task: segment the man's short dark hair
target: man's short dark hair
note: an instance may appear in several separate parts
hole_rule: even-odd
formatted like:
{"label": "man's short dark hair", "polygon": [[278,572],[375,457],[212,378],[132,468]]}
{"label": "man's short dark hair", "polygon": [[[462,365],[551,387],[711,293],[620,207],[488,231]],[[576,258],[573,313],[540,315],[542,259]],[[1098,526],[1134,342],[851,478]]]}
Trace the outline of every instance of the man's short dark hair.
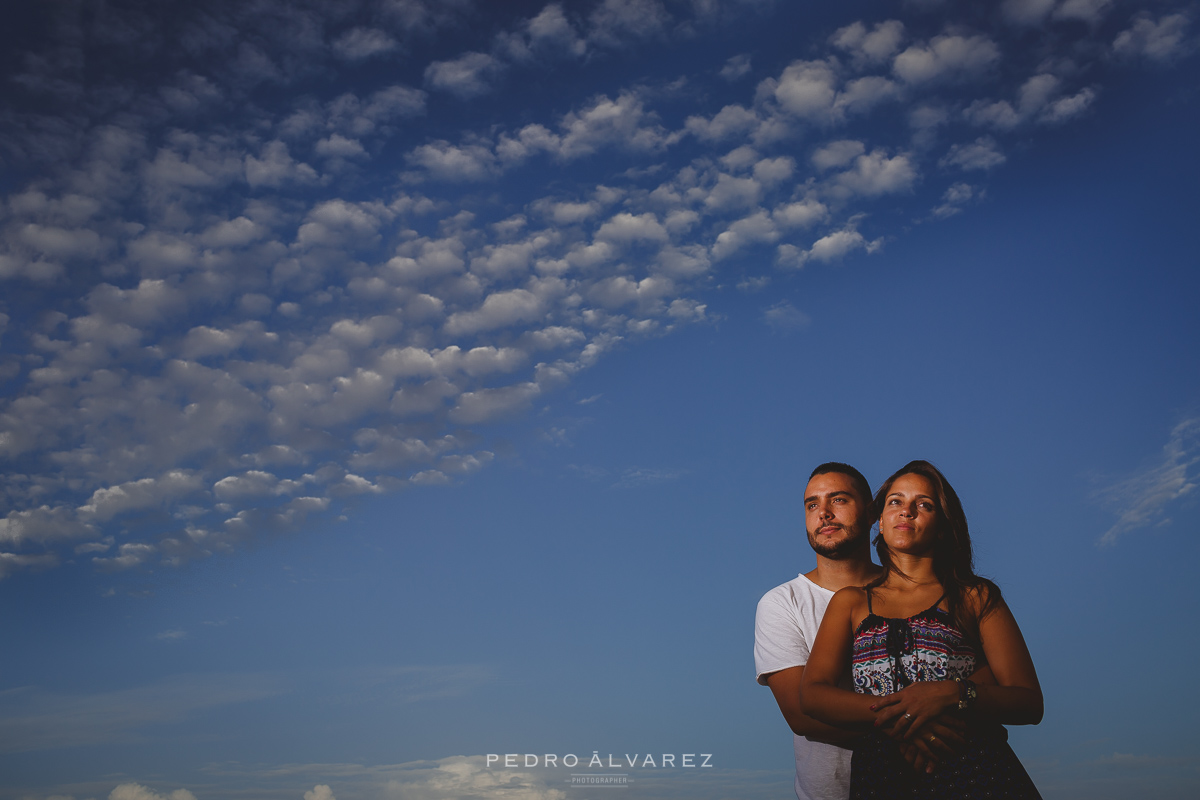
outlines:
{"label": "man's short dark hair", "polygon": [[809,480],[818,475],[833,473],[845,474],[851,478],[854,488],[865,508],[871,508],[872,496],[869,484],[861,472],[852,466],[839,462],[826,462],[816,467],[810,475]]}

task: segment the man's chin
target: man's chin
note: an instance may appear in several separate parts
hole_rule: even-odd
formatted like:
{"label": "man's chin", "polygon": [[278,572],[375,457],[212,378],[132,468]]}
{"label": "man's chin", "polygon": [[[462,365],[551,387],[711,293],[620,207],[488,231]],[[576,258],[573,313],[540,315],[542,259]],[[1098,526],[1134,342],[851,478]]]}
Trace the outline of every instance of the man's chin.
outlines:
{"label": "man's chin", "polygon": [[833,542],[826,543],[815,541],[810,537],[810,545],[817,554],[830,559],[838,560],[855,556],[859,550],[861,542],[858,537],[849,537]]}

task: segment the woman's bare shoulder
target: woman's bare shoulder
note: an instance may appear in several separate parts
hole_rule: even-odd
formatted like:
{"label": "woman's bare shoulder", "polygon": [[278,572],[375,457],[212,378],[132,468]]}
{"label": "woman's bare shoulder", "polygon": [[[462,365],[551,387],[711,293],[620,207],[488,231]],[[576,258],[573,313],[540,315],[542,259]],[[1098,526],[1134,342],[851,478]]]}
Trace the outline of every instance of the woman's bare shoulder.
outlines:
{"label": "woman's bare shoulder", "polygon": [[1006,607],[999,588],[992,582],[988,580],[982,580],[979,584],[965,588],[963,592],[963,601],[966,606],[976,618],[981,618]]}
{"label": "woman's bare shoulder", "polygon": [[835,603],[838,609],[850,610],[866,603],[866,591],[861,587],[853,586],[849,586],[836,591],[830,602],[830,608],[834,608]]}

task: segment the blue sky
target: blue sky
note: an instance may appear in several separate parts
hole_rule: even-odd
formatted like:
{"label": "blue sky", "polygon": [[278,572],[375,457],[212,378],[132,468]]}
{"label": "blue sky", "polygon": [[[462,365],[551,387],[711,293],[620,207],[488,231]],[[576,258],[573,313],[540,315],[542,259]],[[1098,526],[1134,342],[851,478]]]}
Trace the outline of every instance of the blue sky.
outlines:
{"label": "blue sky", "polygon": [[999,581],[1025,632],[1046,693],[1046,721],[1011,738],[1046,798],[1194,797],[1200,788],[1200,744],[1188,712],[1200,699],[1186,667],[1200,655],[1195,628],[1200,397],[1195,130],[1200,122],[1195,4],[1106,0],[805,4],[744,0],[486,3],[380,0],[350,3],[18,3],[4,32],[0,141],[0,460],[4,473],[0,529],[0,798],[100,800],[588,798],[605,792],[567,784],[569,769],[499,769],[486,754],[711,754],[712,768],[628,768],[631,798],[780,798],[791,792],[790,736],[768,693],[752,681],[753,606],[764,591],[811,567],[798,496],[811,466],[831,458],[857,464],[875,485],[910,458],[933,459],[957,486],[972,522],[980,571]]}

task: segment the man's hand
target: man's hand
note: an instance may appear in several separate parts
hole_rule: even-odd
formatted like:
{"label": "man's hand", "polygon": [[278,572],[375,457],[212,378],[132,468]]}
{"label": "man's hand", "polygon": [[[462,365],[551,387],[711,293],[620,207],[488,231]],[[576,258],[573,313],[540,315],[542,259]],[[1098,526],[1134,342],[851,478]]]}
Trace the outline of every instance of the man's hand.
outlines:
{"label": "man's hand", "polygon": [[884,728],[883,732],[895,741],[906,761],[918,771],[933,773],[937,763],[960,753],[965,745],[963,735],[968,727],[965,721],[949,713],[943,713],[915,731],[911,731],[895,725]]}
{"label": "man's hand", "polygon": [[876,713],[875,725],[899,731],[910,740],[914,731],[919,730],[931,720],[956,707],[958,700],[958,686],[952,681],[922,681],[910,685],[899,691],[880,698],[871,707]]}

